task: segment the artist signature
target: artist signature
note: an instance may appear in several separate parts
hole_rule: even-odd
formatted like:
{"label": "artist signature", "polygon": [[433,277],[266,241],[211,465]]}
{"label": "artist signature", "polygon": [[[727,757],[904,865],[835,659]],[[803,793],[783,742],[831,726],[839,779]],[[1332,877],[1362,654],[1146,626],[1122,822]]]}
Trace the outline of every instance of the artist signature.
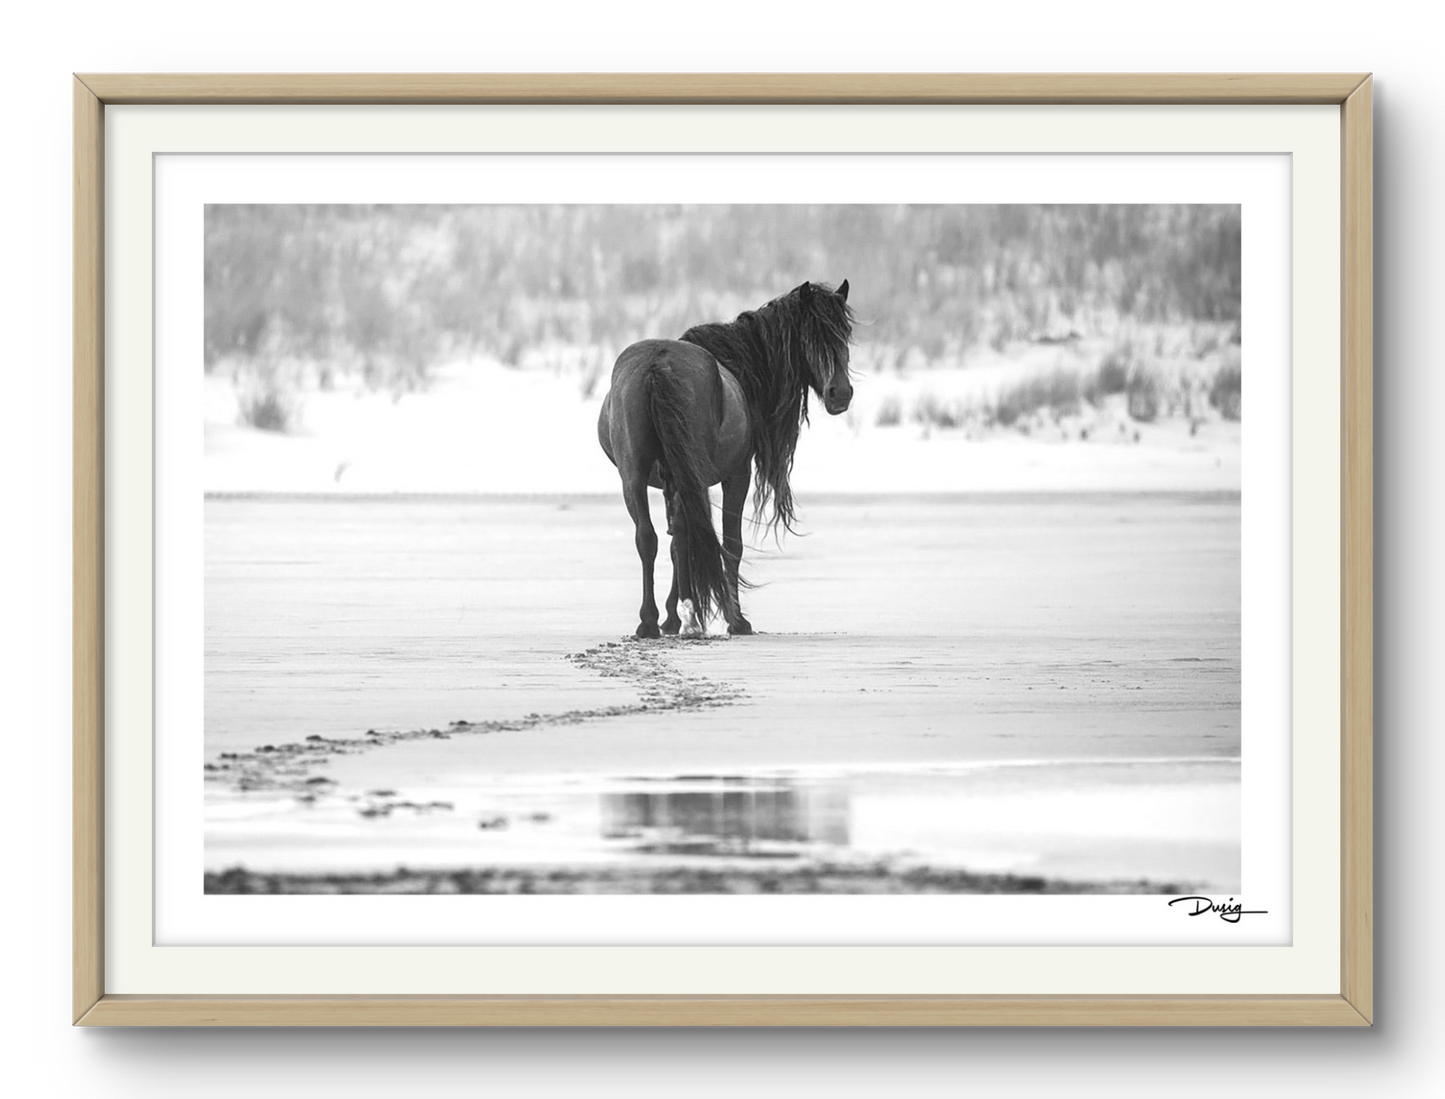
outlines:
{"label": "artist signature", "polygon": [[1231,897],[1225,902],[1218,902],[1206,896],[1184,896],[1172,899],[1168,903],[1170,907],[1181,904],[1193,904],[1192,908],[1182,909],[1190,916],[1197,916],[1209,913],[1217,913],[1224,922],[1238,923],[1243,915],[1258,914],[1265,914],[1268,910],[1244,910],[1241,903]]}

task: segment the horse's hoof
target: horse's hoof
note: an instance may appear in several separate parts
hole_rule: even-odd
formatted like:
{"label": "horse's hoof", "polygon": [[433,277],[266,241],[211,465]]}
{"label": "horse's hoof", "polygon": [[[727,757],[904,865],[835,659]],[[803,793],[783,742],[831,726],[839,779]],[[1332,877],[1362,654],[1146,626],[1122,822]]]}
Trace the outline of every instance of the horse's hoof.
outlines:
{"label": "horse's hoof", "polygon": [[661,633],[669,635],[674,635],[678,634],[681,628],[681,619],[674,617],[665,620],[661,626]]}
{"label": "horse's hoof", "polygon": [[728,627],[728,633],[731,635],[750,635],[754,632],[750,623],[745,619],[741,618],[734,623],[730,623]]}
{"label": "horse's hoof", "polygon": [[685,618],[679,616],[681,622],[680,637],[694,639],[705,635],[704,623],[697,612],[696,604],[690,599],[683,599],[680,604],[680,608],[685,612]]}
{"label": "horse's hoof", "polygon": [[655,624],[642,623],[638,627],[634,635],[640,639],[657,639],[660,635],[659,627]]}

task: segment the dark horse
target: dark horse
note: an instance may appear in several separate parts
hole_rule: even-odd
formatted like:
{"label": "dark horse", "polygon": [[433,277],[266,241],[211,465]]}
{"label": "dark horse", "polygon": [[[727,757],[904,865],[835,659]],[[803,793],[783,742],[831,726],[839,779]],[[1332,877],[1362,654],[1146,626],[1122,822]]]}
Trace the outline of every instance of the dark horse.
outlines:
{"label": "dark horse", "polygon": [[[753,509],[758,522],[792,529],[795,508],[788,480],[801,427],[808,415],[807,391],[813,389],[831,416],[846,411],[853,396],[848,367],[852,320],[846,279],[838,288],[807,282],[756,310],[745,312],[731,322],[699,325],[686,331],[679,340],[645,340],[627,347],[616,362],[598,425],[600,444],[620,473],[625,503],[635,526],[643,592],[637,637],[651,638],[681,630],[678,599],[691,600],[689,632],[700,632],[714,608],[722,612],[733,635],[753,632],[739,606],[739,567],[742,551],[741,520],[754,465],[758,476]],[[664,490],[674,569],[666,620],[659,627],[653,575],[658,540],[649,514],[648,485]],[[708,487],[721,483],[723,496],[722,545],[713,526]]]}

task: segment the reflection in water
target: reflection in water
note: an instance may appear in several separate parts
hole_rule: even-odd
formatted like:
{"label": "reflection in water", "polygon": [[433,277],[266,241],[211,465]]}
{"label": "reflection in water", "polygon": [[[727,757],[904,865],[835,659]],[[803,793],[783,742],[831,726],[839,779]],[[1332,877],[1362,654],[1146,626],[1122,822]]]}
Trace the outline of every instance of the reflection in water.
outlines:
{"label": "reflection in water", "polygon": [[756,857],[798,856],[802,844],[846,845],[849,841],[849,803],[845,789],[800,785],[779,779],[760,780],[737,777],[700,777],[670,781],[662,790],[638,790],[602,794],[602,835],[606,839],[634,841],[629,849],[643,853],[745,855]]}

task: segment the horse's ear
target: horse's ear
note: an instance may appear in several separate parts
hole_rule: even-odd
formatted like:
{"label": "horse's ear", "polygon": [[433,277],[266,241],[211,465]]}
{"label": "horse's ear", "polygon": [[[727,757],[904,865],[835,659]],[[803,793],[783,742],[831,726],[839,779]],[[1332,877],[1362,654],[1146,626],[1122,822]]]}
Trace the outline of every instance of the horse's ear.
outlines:
{"label": "horse's ear", "polygon": [[813,293],[813,288],[810,282],[806,281],[797,288],[802,303],[806,305],[811,301]]}
{"label": "horse's ear", "polygon": [[849,284],[847,279],[845,278],[838,288],[836,293],[846,302],[849,290]]}

